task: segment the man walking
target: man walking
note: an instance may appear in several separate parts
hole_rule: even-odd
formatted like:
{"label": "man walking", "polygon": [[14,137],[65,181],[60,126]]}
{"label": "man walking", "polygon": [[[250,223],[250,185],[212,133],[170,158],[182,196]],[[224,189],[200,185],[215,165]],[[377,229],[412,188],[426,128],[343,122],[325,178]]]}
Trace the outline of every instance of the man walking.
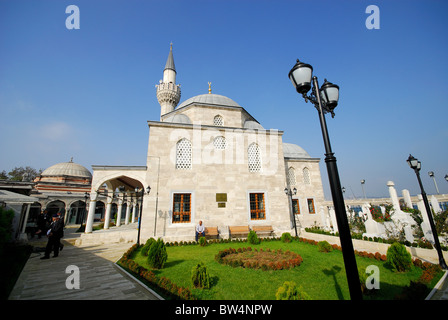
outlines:
{"label": "man walking", "polygon": [[51,251],[55,252],[54,253],[53,257],[57,257],[59,253],[60,247],[60,239],[62,238],[63,234],[63,225],[62,221],[57,214],[56,214],[52,217],[53,221],[50,226],[49,230],[47,232],[48,241],[47,244],[44,257],[40,258],[43,259],[49,259]]}

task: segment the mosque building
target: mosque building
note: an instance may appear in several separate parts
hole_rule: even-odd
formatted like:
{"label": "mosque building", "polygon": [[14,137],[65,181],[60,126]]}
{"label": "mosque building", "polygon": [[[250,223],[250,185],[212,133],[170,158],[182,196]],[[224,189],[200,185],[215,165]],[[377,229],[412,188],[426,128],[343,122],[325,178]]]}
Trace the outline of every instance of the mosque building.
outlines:
{"label": "mosque building", "polygon": [[[122,213],[120,206],[127,204],[127,208],[133,208],[131,222],[136,221],[141,202],[141,238],[162,237],[167,241],[194,240],[194,229],[200,220],[208,227],[217,227],[221,238],[227,238],[233,226],[244,226],[252,228],[259,226],[270,227],[277,236],[284,232],[294,232],[294,224],[298,227],[310,226],[321,219],[318,213],[325,201],[319,165],[320,159],[311,157],[304,149],[295,144],[283,142],[283,131],[275,129],[266,129],[243,107],[231,98],[213,93],[210,84],[208,92],[187,99],[179,104],[181,93],[180,85],[176,83],[176,70],[171,46],[163,73],[163,78],[156,87],[157,98],[160,105],[161,115],[158,121],[148,121],[149,135],[146,166],[112,166],[92,165],[93,172],[90,194],[90,206],[87,220],[86,233],[92,232],[95,208],[99,196],[107,197],[104,218],[105,228],[109,228],[112,204],[118,200],[118,216]],[[297,191],[291,195],[285,193],[285,188]],[[131,214],[128,209],[126,217]]]}

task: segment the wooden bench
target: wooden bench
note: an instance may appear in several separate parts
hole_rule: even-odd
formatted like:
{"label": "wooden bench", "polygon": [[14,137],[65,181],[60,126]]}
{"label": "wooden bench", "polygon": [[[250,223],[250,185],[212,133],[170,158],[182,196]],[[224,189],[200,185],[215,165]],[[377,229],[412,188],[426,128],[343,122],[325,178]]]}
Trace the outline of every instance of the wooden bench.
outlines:
{"label": "wooden bench", "polygon": [[218,227],[205,227],[205,237],[208,238],[214,238],[218,239],[219,237]]}
{"label": "wooden bench", "polygon": [[257,236],[261,235],[265,235],[270,236],[272,235],[274,231],[272,227],[273,226],[254,226],[253,225],[252,230],[256,232]]}
{"label": "wooden bench", "polygon": [[248,237],[246,236],[250,233],[249,226],[229,226],[229,238],[236,236]]}

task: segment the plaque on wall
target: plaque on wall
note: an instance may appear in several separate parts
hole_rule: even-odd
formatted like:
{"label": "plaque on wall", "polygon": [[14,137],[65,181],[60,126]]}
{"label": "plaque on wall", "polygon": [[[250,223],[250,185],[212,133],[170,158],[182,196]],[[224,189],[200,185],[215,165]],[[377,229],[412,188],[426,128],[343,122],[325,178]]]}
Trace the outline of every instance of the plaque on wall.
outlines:
{"label": "plaque on wall", "polygon": [[226,207],[226,203],[224,202],[218,202],[218,208],[225,208]]}
{"label": "plaque on wall", "polygon": [[216,193],[216,202],[227,202],[227,193]]}

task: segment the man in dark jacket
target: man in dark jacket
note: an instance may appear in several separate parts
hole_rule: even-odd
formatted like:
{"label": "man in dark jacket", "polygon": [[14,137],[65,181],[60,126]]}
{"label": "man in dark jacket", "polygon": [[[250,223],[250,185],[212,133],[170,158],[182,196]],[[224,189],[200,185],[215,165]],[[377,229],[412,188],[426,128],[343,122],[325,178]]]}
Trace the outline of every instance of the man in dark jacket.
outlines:
{"label": "man in dark jacket", "polygon": [[45,254],[41,259],[48,259],[50,258],[50,254],[53,249],[54,253],[53,257],[57,257],[59,253],[60,245],[60,240],[63,236],[63,225],[62,221],[56,213],[54,216],[53,214],[53,221],[50,226],[49,230],[47,232],[48,242],[46,247]]}

